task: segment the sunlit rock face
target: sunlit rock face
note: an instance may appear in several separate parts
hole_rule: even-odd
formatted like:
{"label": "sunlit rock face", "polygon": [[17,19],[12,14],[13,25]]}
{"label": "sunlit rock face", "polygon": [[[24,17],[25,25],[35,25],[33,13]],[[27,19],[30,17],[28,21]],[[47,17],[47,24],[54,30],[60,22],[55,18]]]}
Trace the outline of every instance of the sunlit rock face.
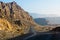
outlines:
{"label": "sunlit rock face", "polygon": [[[36,24],[33,19],[28,13],[29,12],[24,11],[19,5],[18,6],[16,2],[10,2],[8,3],[0,2],[0,36],[1,34],[0,39],[4,39],[18,36],[18,35],[22,35],[30,32],[29,30],[32,30],[30,29],[31,25],[33,28],[38,27],[40,27],[40,25]],[[36,28],[35,30],[37,30]]]}
{"label": "sunlit rock face", "polygon": [[29,12],[24,11],[21,7],[16,4],[16,2],[6,3],[0,2],[0,17],[5,17],[13,19],[11,20],[16,19],[23,19],[24,18],[26,20],[30,20],[28,21],[32,20],[32,17],[27,13]]}

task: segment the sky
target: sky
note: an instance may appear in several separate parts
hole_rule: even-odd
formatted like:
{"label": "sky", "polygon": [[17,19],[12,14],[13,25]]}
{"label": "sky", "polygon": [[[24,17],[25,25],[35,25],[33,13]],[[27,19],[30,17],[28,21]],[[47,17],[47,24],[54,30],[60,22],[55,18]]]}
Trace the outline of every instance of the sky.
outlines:
{"label": "sky", "polygon": [[59,17],[60,15],[60,0],[0,0],[1,1],[6,2],[10,2],[14,1],[18,3],[17,4],[21,6],[24,10],[30,13],[41,14],[43,14],[44,17],[44,15],[48,17],[50,16],[55,17]]}

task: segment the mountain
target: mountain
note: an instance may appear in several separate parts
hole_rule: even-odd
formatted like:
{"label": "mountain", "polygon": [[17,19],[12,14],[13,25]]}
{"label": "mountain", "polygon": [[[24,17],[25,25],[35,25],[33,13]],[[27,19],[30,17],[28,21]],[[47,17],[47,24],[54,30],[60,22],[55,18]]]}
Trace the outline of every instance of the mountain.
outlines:
{"label": "mountain", "polygon": [[48,23],[46,19],[44,18],[36,18],[34,19],[36,23],[43,26],[48,25]]}
{"label": "mountain", "polygon": [[[52,28],[51,27],[47,27],[47,28],[37,24],[32,17],[33,16],[30,16],[28,12],[27,12],[22,8],[14,1],[12,2],[7,3],[1,2],[0,3],[0,40],[1,40],[5,39],[3,40],[11,38],[22,35],[29,33],[43,32],[48,31]],[[44,18],[44,20],[45,20],[45,19]],[[46,29],[47,29],[47,30],[46,31]]]}
{"label": "mountain", "polygon": [[37,31],[37,29],[35,29],[40,27],[41,26],[34,22],[34,21],[32,17],[33,16],[30,16],[28,12],[27,12],[22,8],[14,1],[12,2],[7,3],[1,2],[0,3],[0,40],[4,39],[5,40],[6,38],[10,38],[15,37],[19,35],[21,35],[29,33],[31,29],[29,28],[31,27]]}
{"label": "mountain", "polygon": [[60,17],[45,17],[41,18],[34,18],[35,22],[39,24],[40,25],[45,25],[43,24],[48,25],[56,25],[54,26],[60,25]]}
{"label": "mountain", "polygon": [[[42,14],[34,13],[30,13],[31,16],[35,19],[41,18],[46,19],[49,25],[57,24],[58,26],[60,23],[60,16],[58,16],[55,14]],[[39,24],[40,24],[40,23],[39,22]]]}

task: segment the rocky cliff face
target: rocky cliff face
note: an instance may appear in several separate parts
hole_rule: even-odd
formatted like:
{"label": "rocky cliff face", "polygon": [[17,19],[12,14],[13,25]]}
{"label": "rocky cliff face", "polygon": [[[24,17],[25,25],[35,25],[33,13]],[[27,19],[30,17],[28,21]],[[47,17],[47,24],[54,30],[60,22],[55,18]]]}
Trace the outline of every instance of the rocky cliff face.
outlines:
{"label": "rocky cliff face", "polygon": [[16,4],[16,2],[6,3],[0,2],[0,17],[5,18],[3,17],[13,20],[21,20],[22,19],[30,21],[32,20],[32,17],[27,13],[29,12],[24,11],[21,7]]}
{"label": "rocky cliff face", "polygon": [[[0,31],[3,33],[0,33],[1,34],[0,39],[5,38],[3,39],[8,38],[15,37],[16,36],[28,33],[30,29],[31,25],[33,28],[38,27],[39,27],[39,25],[35,23],[33,19],[28,13],[29,12],[24,11],[20,6],[15,3],[17,2],[6,3],[0,2]],[[4,34],[4,35],[3,36],[3,34]],[[8,35],[9,35],[9,36],[8,37]]]}

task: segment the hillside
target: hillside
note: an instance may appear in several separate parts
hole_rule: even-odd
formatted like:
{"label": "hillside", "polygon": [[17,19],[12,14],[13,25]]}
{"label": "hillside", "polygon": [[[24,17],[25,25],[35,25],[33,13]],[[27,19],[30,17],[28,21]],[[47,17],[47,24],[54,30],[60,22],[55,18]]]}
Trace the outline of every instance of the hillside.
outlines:
{"label": "hillside", "polygon": [[[9,2],[9,3],[0,2],[0,40],[4,39],[4,40],[7,39],[18,36],[18,35],[23,35],[23,34],[26,34],[31,32],[34,33],[33,30],[36,32],[42,32],[42,31],[47,31],[50,30],[51,27],[48,27],[48,28],[45,27],[45,28],[44,27],[42,28],[42,26],[38,25],[37,23],[35,23],[35,21],[33,20],[32,16],[30,16],[28,12],[27,12],[20,7],[19,5],[18,6],[16,2]],[[34,29],[32,30],[32,29]],[[43,30],[44,29],[44,30]],[[47,29],[47,30],[46,30]]]}
{"label": "hillside", "polygon": [[[0,38],[1,40],[4,39],[14,37],[20,35],[22,35],[30,32],[30,27],[33,27],[36,31],[35,27],[40,27],[40,25],[36,24],[33,19],[29,14],[29,13],[25,11],[18,5],[17,4],[16,2],[10,2],[8,3],[0,2],[0,29],[1,33],[0,34],[1,34]],[[8,37],[8,35],[9,35],[9,36]]]}

